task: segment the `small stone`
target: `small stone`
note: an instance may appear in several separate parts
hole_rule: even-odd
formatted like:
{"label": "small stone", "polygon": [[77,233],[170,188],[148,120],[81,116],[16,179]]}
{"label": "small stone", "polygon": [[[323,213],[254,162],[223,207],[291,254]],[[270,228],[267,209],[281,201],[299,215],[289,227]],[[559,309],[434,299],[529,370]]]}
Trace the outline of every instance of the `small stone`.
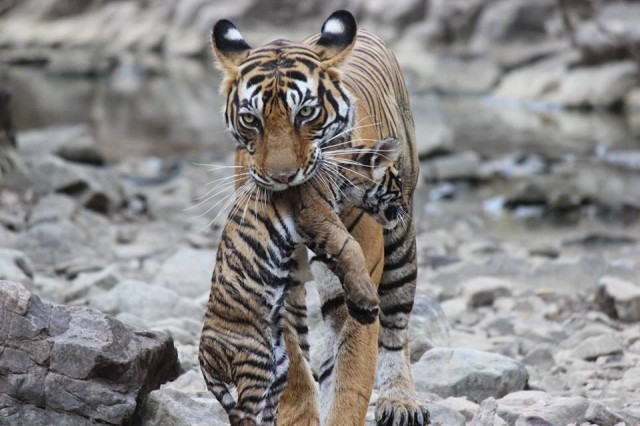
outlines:
{"label": "small stone", "polygon": [[463,426],[466,424],[466,420],[464,416],[453,409],[439,403],[426,403],[425,405],[429,411],[430,415],[430,420],[432,425]]}
{"label": "small stone", "polygon": [[33,266],[27,255],[22,252],[15,250],[0,248],[0,280],[5,280],[19,282],[31,282],[34,276]]}
{"label": "small stone", "polygon": [[69,288],[65,289],[63,298],[65,303],[67,302],[81,298],[87,297],[87,295],[93,291],[98,290],[107,291],[114,287],[121,279],[118,266],[116,265],[112,265],[98,272],[81,272],[76,277]]}
{"label": "small stone", "polygon": [[183,296],[193,297],[198,296],[209,290],[215,257],[214,251],[209,250],[205,250],[189,248],[183,248],[178,251],[162,265],[157,275],[154,284],[171,289]]}
{"label": "small stone", "polygon": [[167,425],[178,426],[223,426],[228,425],[228,418],[225,411],[212,394],[204,397],[194,397],[175,389],[160,389],[150,393],[148,397],[143,403],[140,426],[163,426]]}
{"label": "small stone", "polygon": [[628,322],[640,321],[640,286],[634,284],[628,281],[609,276],[600,278],[595,298],[596,302],[604,312],[612,318]]}
{"label": "small stone", "polygon": [[542,371],[549,371],[555,365],[555,361],[554,357],[553,352],[550,347],[546,344],[540,344],[532,349],[523,357],[522,362],[528,365],[536,367]]}
{"label": "small stone", "polygon": [[414,378],[417,391],[432,392],[444,397],[453,396],[465,396],[475,402],[479,402],[489,397],[501,397],[511,392],[523,389],[527,382],[528,374],[524,365],[515,360],[496,354],[469,349],[457,349],[435,348],[426,352],[417,364],[413,365]]}
{"label": "small stone", "polygon": [[474,416],[478,410],[478,404],[470,401],[464,397],[449,397],[439,402],[440,405],[445,406],[456,411],[460,413],[464,416],[467,421],[470,421]]}
{"label": "small stone", "polygon": [[619,423],[624,423],[624,419],[620,416],[612,411],[604,405],[599,402],[595,401],[591,401],[589,406],[585,414],[585,419],[590,422],[596,424],[600,426],[614,426]]}
{"label": "small stone", "polygon": [[498,408],[497,412],[500,418],[504,419],[509,425],[513,425],[520,414],[522,412],[528,407],[538,404],[545,404],[554,398],[547,393],[542,391],[527,390],[525,391],[519,391],[511,393],[496,401],[498,405]]}
{"label": "small stone", "polygon": [[568,425],[573,422],[579,424],[585,420],[585,416],[589,403],[584,397],[568,397],[566,398],[555,398],[548,402],[536,404],[525,409],[515,422],[515,426],[540,426],[547,425],[551,426],[558,425]]}
{"label": "small stone", "polygon": [[622,378],[622,384],[625,388],[629,390],[636,391],[640,388],[640,367],[635,367],[627,370],[624,374]]}
{"label": "small stone", "polygon": [[478,154],[473,151],[467,151],[456,153],[443,157],[437,157],[434,159],[423,162],[421,170],[423,177],[429,181],[442,180],[475,180],[480,178],[480,170],[481,160]]}
{"label": "small stone", "polygon": [[509,282],[502,279],[491,277],[479,277],[468,280],[460,285],[463,294],[467,299],[468,306],[473,307],[477,307],[491,305],[497,298],[511,295],[513,285]]}
{"label": "small stone", "polygon": [[623,349],[622,345],[617,338],[609,334],[605,334],[603,335],[595,336],[588,338],[576,346],[571,353],[572,356],[580,359],[589,360],[594,360],[600,356],[613,354],[622,353]]}
{"label": "small stone", "polygon": [[480,405],[478,411],[469,424],[469,426],[488,426],[494,424],[497,409],[497,405],[496,400],[492,397],[491,397],[484,400]]}

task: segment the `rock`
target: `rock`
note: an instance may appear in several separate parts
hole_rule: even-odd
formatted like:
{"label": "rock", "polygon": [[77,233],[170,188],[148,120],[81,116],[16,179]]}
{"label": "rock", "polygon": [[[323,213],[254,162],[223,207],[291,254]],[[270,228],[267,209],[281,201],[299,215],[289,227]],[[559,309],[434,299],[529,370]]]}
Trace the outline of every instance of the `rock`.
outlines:
{"label": "rock", "polygon": [[632,2],[607,2],[597,7],[597,23],[594,19],[584,20],[576,26],[575,34],[576,44],[580,49],[585,61],[592,63],[599,63],[627,58],[633,59],[633,50],[638,48],[640,44],[640,34],[637,30],[637,21],[640,17],[640,7]]}
{"label": "rock", "polygon": [[106,162],[104,157],[97,147],[98,143],[89,126],[84,124],[79,125],[61,126],[21,132],[18,136],[18,147],[21,154],[29,156],[42,155],[45,153],[52,153],[66,160],[73,162],[96,165],[102,165]]}
{"label": "rock", "polygon": [[53,191],[75,196],[86,208],[103,213],[110,213],[122,206],[124,199],[123,190],[114,173],[107,169],[85,165],[74,164],[57,157],[45,155],[30,159],[29,163],[34,172],[37,187],[42,191]]}
{"label": "rock", "polygon": [[481,162],[479,155],[472,150],[453,154],[443,157],[438,157],[434,159],[423,162],[421,172],[423,176],[427,181],[445,180],[476,180],[481,177],[479,173]]}
{"label": "rock", "polygon": [[557,5],[553,0],[542,0],[531,3],[525,0],[506,0],[494,2],[484,9],[478,21],[471,43],[476,48],[483,48],[496,42],[523,39],[529,41],[546,35],[546,26],[551,16],[555,13]]}
{"label": "rock", "polygon": [[72,281],[71,286],[65,289],[63,299],[66,303],[74,300],[87,297],[91,293],[96,291],[107,291],[114,287],[121,279],[119,269],[117,265],[112,265],[97,272],[82,272]]}
{"label": "rock", "polygon": [[37,201],[30,214],[28,222],[30,227],[46,222],[59,222],[65,220],[71,220],[73,215],[79,208],[75,200],[69,196],[64,194],[48,194]]}
{"label": "rock", "polygon": [[479,407],[476,403],[470,401],[464,397],[450,397],[438,402],[438,404],[447,407],[456,411],[463,415],[467,421],[471,420],[477,412]]}
{"label": "rock", "polygon": [[177,376],[178,366],[176,351],[170,338],[163,334],[131,329],[109,316],[84,307],[74,307],[44,303],[18,283],[2,281],[0,285],[0,332],[3,348],[0,366],[4,376],[2,402],[3,419],[11,424],[21,424],[27,417],[30,424],[50,424],[50,420],[64,422],[55,424],[93,424],[97,423],[120,424],[131,422],[138,402],[162,383]]}
{"label": "rock", "polygon": [[200,295],[209,291],[211,283],[211,277],[215,260],[215,253],[209,250],[205,250],[188,248],[184,248],[177,251],[173,256],[163,263],[155,279],[154,284],[160,286],[172,289],[182,296],[195,297]]}
{"label": "rock", "polygon": [[622,378],[622,386],[629,390],[633,390],[637,391],[640,387],[640,367],[635,367],[627,370],[624,374]]}
{"label": "rock", "polygon": [[57,77],[73,78],[84,77],[104,77],[114,70],[117,62],[114,58],[99,52],[95,52],[85,49],[64,49],[55,53],[50,59],[46,67],[46,71],[49,75]]}
{"label": "rock", "polygon": [[589,406],[589,402],[584,397],[569,397],[565,398],[555,398],[550,401],[543,403],[537,403],[525,409],[515,422],[515,426],[569,425],[570,423],[579,424],[585,420],[586,411]]}
{"label": "rock", "polygon": [[523,389],[527,383],[528,375],[524,365],[512,359],[500,355],[469,349],[455,349],[435,348],[426,352],[417,364],[413,364],[413,374],[417,391],[432,392],[444,397],[453,396],[465,396],[475,402],[480,402],[489,397],[501,397],[511,392]]}
{"label": "rock", "polygon": [[0,248],[0,280],[17,281],[30,282],[34,277],[33,265],[28,257],[20,251]]}
{"label": "rock", "polygon": [[98,259],[107,260],[113,256],[100,235],[102,231],[100,225],[93,224],[93,229],[77,225],[67,220],[55,223],[44,222],[32,227],[18,237],[14,245],[16,249],[23,251],[33,261],[34,267],[37,271],[64,271],[74,264],[83,264],[92,263],[92,259]]}
{"label": "rock", "polygon": [[497,408],[496,400],[492,397],[486,399],[481,403],[477,413],[470,422],[468,426],[489,426],[494,425]]}
{"label": "rock", "polygon": [[166,425],[179,426],[221,426],[228,425],[228,418],[224,410],[213,396],[193,397],[178,390],[164,388],[151,392],[143,404],[140,426],[162,426]]}
{"label": "rock", "polygon": [[519,391],[511,393],[496,401],[498,405],[497,415],[506,421],[508,425],[513,425],[520,414],[524,410],[528,407],[537,404],[545,404],[554,398],[547,393],[540,391],[528,390],[526,391]]}
{"label": "rock", "polygon": [[640,287],[630,282],[613,277],[605,276],[600,279],[595,298],[596,302],[603,311],[612,318],[628,322],[640,321]]}
{"label": "rock", "polygon": [[449,346],[450,342],[449,329],[449,324],[441,306],[439,302],[428,287],[428,283],[423,282],[419,282],[414,300],[414,308],[411,316],[409,320],[409,343],[412,362],[418,361],[424,352],[436,346],[444,347]]}
{"label": "rock", "polygon": [[189,318],[168,318],[155,322],[151,327],[151,329],[165,332],[171,335],[176,342],[185,345],[189,344],[198,345],[202,328],[202,321]]}
{"label": "rock", "polygon": [[513,285],[509,282],[500,278],[488,277],[477,277],[460,284],[460,287],[464,297],[467,299],[467,305],[470,307],[477,307],[491,305],[497,298],[501,297],[510,296],[512,291]]}
{"label": "rock", "polygon": [[193,395],[196,394],[202,394],[206,395],[208,393],[207,386],[199,366],[188,370],[173,381],[165,383],[162,387],[162,389],[169,389],[176,390]]}
{"label": "rock", "polygon": [[140,281],[124,280],[109,291],[103,294],[99,294],[90,301],[90,306],[114,315],[122,313],[133,314],[141,319],[148,325],[168,317],[178,317],[185,316],[200,321],[205,311],[191,300],[182,298],[175,291],[159,286],[152,286]]}
{"label": "rock", "polygon": [[422,117],[422,119],[416,121],[416,135],[421,135],[416,141],[418,154],[420,159],[425,159],[437,155],[447,154],[452,152],[454,147],[454,133],[448,124],[443,112],[441,103],[438,97],[434,95],[427,95],[414,98],[411,105],[414,116]]}
{"label": "rock", "polygon": [[590,337],[580,343],[573,349],[572,354],[574,357],[585,360],[594,360],[600,356],[621,353],[623,348],[619,340],[610,334],[601,335]]}
{"label": "rock", "polygon": [[585,414],[585,420],[598,425],[603,426],[614,426],[620,423],[624,423],[625,419],[620,416],[612,411],[604,405],[596,401],[590,401],[589,406]]}
{"label": "rock", "polygon": [[481,11],[489,3],[484,0],[433,0],[429,2],[429,7],[427,19],[423,24],[424,28],[421,32],[424,40],[430,43],[451,43],[457,41],[466,41],[471,35]]}
{"label": "rock", "polygon": [[607,108],[622,102],[623,98],[630,89],[638,84],[638,73],[636,65],[631,61],[624,61],[589,67],[573,68],[563,77],[557,90],[548,95],[548,99],[570,107],[594,106]]}
{"label": "rock", "polygon": [[430,413],[430,417],[431,425],[463,426],[466,424],[466,420],[464,416],[451,408],[445,406],[438,403],[425,403],[426,406]]}
{"label": "rock", "polygon": [[522,362],[527,365],[533,366],[537,368],[542,371],[550,371],[555,364],[553,352],[549,346],[545,344],[539,344],[532,349],[522,358]]}

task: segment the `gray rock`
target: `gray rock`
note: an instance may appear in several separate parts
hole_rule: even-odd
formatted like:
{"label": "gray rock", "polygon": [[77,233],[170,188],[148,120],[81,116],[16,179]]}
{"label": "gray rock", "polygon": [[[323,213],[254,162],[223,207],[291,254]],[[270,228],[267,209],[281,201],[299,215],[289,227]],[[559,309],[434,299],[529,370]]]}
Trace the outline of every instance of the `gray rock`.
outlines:
{"label": "gray rock", "polygon": [[54,154],[66,160],[74,162],[98,165],[104,164],[105,160],[102,154],[98,149],[96,139],[88,125],[80,125],[62,126],[21,132],[18,136],[18,147],[21,154],[29,156],[38,156],[48,153]]}
{"label": "gray rock", "polygon": [[573,68],[563,77],[557,90],[549,94],[547,98],[563,105],[574,107],[588,106],[605,107],[610,107],[620,102],[630,89],[638,84],[638,74],[636,66],[631,60],[622,62],[612,63],[590,67]]}
{"label": "gray rock", "polygon": [[64,292],[63,299],[67,302],[86,297],[90,294],[96,291],[107,291],[114,287],[121,279],[119,269],[117,265],[112,265],[97,272],[85,272],[79,273],[77,277],[73,280],[71,284]]}
{"label": "gray rock", "polygon": [[162,265],[155,279],[154,284],[171,289],[183,296],[194,297],[198,296],[206,292],[210,289],[211,277],[215,260],[215,256],[214,251],[188,248],[183,248],[178,251]]}
{"label": "gray rock", "polygon": [[494,424],[497,410],[497,405],[496,401],[493,397],[489,397],[481,403],[477,413],[470,422],[468,426],[490,426]]}
{"label": "gray rock", "polygon": [[429,181],[442,180],[475,180],[480,178],[480,173],[481,160],[478,154],[473,151],[466,151],[457,153],[423,162],[421,172],[424,178]]}
{"label": "gray rock", "polygon": [[615,413],[604,405],[596,401],[590,401],[589,406],[585,414],[585,420],[598,425],[603,426],[614,426],[620,423],[624,423],[625,419],[619,415]]}
{"label": "gray rock", "polygon": [[67,220],[55,223],[51,222],[41,223],[29,228],[27,232],[20,235],[14,244],[15,248],[24,252],[33,262],[36,271],[45,270],[65,271],[73,264],[83,264],[92,263],[92,259],[109,260],[113,255],[101,236],[101,225],[86,223],[87,227],[83,226],[79,223],[73,223]]}
{"label": "gray rock", "polygon": [[157,321],[172,317],[186,316],[200,321],[204,313],[203,309],[190,299],[181,298],[175,291],[162,287],[150,285],[140,281],[124,280],[109,291],[103,294],[99,294],[90,301],[90,306],[114,315],[124,313],[135,315],[141,319],[147,326]]}
{"label": "gray rock", "polygon": [[57,194],[48,194],[38,200],[35,206],[34,205],[28,220],[30,227],[46,222],[57,222],[65,220],[71,220],[74,213],[79,209],[78,204],[72,197],[64,194]]}
{"label": "gray rock", "polygon": [[63,49],[55,53],[51,58],[47,65],[46,70],[48,74],[53,76],[70,78],[87,77],[99,77],[107,75],[116,67],[116,60],[112,57],[100,52],[95,52],[85,49]]}
{"label": "gray rock", "polygon": [[430,415],[430,420],[432,425],[463,426],[466,424],[466,420],[464,416],[458,412],[453,409],[443,405],[439,403],[427,403],[425,404],[429,411]]}
{"label": "gray rock", "polygon": [[550,347],[546,344],[540,344],[533,348],[522,358],[522,362],[527,365],[533,366],[543,371],[550,371],[555,364],[553,352]]}
{"label": "gray rock", "polygon": [[423,118],[420,120],[416,120],[416,135],[421,135],[416,139],[418,155],[421,159],[425,159],[434,155],[452,152],[454,147],[454,133],[448,124],[440,101],[438,97],[434,95],[427,95],[412,99],[411,105],[414,116]]}
{"label": "gray rock", "polygon": [[620,353],[623,351],[623,347],[617,338],[609,334],[590,337],[580,343],[573,349],[572,354],[574,357],[586,360],[593,360],[600,356]]}
{"label": "gray rock", "polygon": [[88,308],[46,304],[18,283],[0,281],[0,334],[3,344],[0,368],[4,373],[2,401],[3,419],[12,424],[48,424],[52,421],[62,424],[93,424],[97,423],[118,424],[131,422],[138,402],[162,383],[177,376],[178,366],[176,351],[170,338],[163,334],[131,329],[111,317]]}
{"label": "gray rock", "polygon": [[163,426],[167,425],[178,426],[221,426],[228,425],[228,418],[224,410],[212,395],[200,397],[190,395],[175,389],[162,389],[151,392],[143,404],[140,426]]}
{"label": "gray rock", "polygon": [[542,0],[534,2],[529,2],[525,0],[505,0],[494,2],[485,8],[479,20],[471,42],[474,47],[479,48],[501,41],[511,41],[518,39],[531,40],[546,35],[546,27],[550,18],[556,10],[556,3],[552,0]]}
{"label": "gray rock", "polygon": [[30,282],[34,276],[33,266],[27,255],[19,251],[15,250],[0,248],[0,280]]}
{"label": "gray rock", "polygon": [[45,155],[29,159],[29,164],[34,173],[36,186],[41,191],[53,191],[67,194],[77,198],[82,205],[89,209],[103,213],[112,213],[124,203],[124,195],[122,187],[113,171],[98,167],[71,163],[61,158],[50,155]]}
{"label": "gray rock", "polygon": [[467,421],[469,421],[474,417],[478,410],[479,405],[463,397],[449,397],[437,403],[440,405],[445,406],[458,412],[464,416]]}
{"label": "gray rock", "polygon": [[496,401],[498,405],[497,414],[510,425],[513,425],[521,413],[528,407],[538,404],[546,404],[554,398],[549,394],[541,391],[528,390],[526,391],[519,391],[511,393]]}
{"label": "gray rock", "polygon": [[566,398],[555,398],[548,402],[535,404],[525,409],[515,422],[515,426],[559,425],[567,425],[571,423],[579,424],[585,420],[585,415],[590,402],[582,397],[568,397]]}
{"label": "gray rock", "polygon": [[465,396],[475,402],[480,402],[489,397],[501,397],[511,392],[523,389],[527,382],[528,374],[524,365],[512,359],[492,353],[468,349],[456,349],[434,348],[424,354],[418,363],[413,365],[413,374],[417,391],[432,392],[444,397],[453,396]]}
{"label": "gray rock", "polygon": [[640,286],[618,278],[605,276],[600,279],[595,299],[600,308],[612,318],[628,322],[640,321]]}
{"label": "gray rock", "polygon": [[510,296],[512,291],[513,285],[509,282],[503,279],[491,277],[477,277],[460,284],[463,295],[467,300],[468,307],[477,307],[491,305],[497,298],[501,297]]}

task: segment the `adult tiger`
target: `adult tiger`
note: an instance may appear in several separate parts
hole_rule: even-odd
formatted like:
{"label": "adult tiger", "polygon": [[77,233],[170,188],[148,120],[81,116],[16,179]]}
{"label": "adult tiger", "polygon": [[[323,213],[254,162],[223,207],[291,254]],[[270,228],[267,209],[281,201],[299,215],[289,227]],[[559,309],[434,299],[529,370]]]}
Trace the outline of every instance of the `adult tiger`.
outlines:
{"label": "adult tiger", "polygon": [[[336,11],[324,22],[321,33],[299,44],[278,40],[252,50],[235,26],[227,20],[217,21],[212,34],[214,51],[224,75],[221,92],[227,96],[223,117],[237,144],[236,163],[245,167],[258,185],[266,190],[279,191],[306,182],[328,161],[324,150],[338,148],[348,138],[368,146],[388,136],[401,140],[402,152],[398,165],[403,184],[403,191],[411,212],[413,192],[418,178],[418,161],[415,149],[415,131],[406,86],[394,55],[381,39],[364,30],[358,30],[354,17],[348,11]],[[319,369],[321,413],[324,425],[363,425],[376,371],[379,394],[375,417],[380,425],[420,425],[428,423],[428,412],[417,400],[412,380],[408,344],[408,322],[415,294],[416,268],[415,232],[411,220],[390,232],[384,232],[376,221],[359,209],[349,208],[341,214],[342,221],[363,248],[367,266],[381,299],[379,321],[371,326],[363,326],[347,315],[341,285],[318,258],[311,263],[319,287],[328,341],[323,345],[325,358]],[[304,393],[314,391],[303,356],[291,356],[288,386],[279,404],[278,424],[300,424],[317,416],[304,410],[315,410]]]}

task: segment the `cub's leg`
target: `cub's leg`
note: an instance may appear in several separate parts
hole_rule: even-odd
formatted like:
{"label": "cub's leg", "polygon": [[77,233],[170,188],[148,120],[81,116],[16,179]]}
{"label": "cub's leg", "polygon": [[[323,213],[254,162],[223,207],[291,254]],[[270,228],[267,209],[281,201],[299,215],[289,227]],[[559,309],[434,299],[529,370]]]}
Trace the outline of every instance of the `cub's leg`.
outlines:
{"label": "cub's leg", "polygon": [[[324,331],[325,339],[320,347],[324,350],[323,362],[318,370],[319,377],[322,424],[330,426],[360,426],[364,423],[375,376],[375,369],[377,357],[377,322],[367,326],[360,324],[347,314],[342,287],[338,278],[320,261],[321,257],[317,257],[312,263],[312,271],[317,282],[322,304],[321,308],[324,321]],[[382,228],[374,219],[356,209],[351,209],[342,214],[344,223],[361,245],[365,256],[365,266],[373,282],[377,285],[381,276],[383,264],[383,251]]]}
{"label": "cub's leg", "polygon": [[415,234],[413,225],[409,222],[402,228],[397,228],[392,232],[385,232],[384,236],[385,250],[384,269],[378,292],[381,298],[378,365],[377,372],[377,382],[380,394],[376,407],[376,418],[378,425],[418,425],[429,424],[429,411],[419,403],[414,389],[409,355],[408,338],[409,317],[412,309],[415,295],[417,274]]}
{"label": "cub's leg", "polygon": [[304,283],[313,279],[308,263],[306,246],[300,245],[295,254],[297,270],[294,276],[294,284],[286,299],[285,305],[286,311],[284,340],[290,360],[287,383],[278,405],[277,426],[319,426],[319,417],[318,398],[314,379],[309,364],[309,351],[306,300],[306,292]]}
{"label": "cub's leg", "polygon": [[[233,378],[238,394],[238,402],[229,414],[230,425],[260,425],[267,406],[267,399],[270,387],[274,380],[275,365],[272,348],[262,342],[252,341],[251,344],[244,344],[245,348],[241,349],[233,365],[235,373]],[[267,328],[266,335],[270,334]]]}
{"label": "cub's leg", "polygon": [[317,194],[306,194],[305,204],[298,213],[297,222],[300,229],[307,239],[306,243],[317,256],[324,257],[328,256],[335,261],[335,271],[341,280],[346,297],[345,301],[350,314],[360,322],[364,324],[374,323],[378,316],[378,308],[379,300],[374,286],[365,264],[365,257],[361,247],[342,222],[330,203],[325,201],[324,194],[312,185]]}

